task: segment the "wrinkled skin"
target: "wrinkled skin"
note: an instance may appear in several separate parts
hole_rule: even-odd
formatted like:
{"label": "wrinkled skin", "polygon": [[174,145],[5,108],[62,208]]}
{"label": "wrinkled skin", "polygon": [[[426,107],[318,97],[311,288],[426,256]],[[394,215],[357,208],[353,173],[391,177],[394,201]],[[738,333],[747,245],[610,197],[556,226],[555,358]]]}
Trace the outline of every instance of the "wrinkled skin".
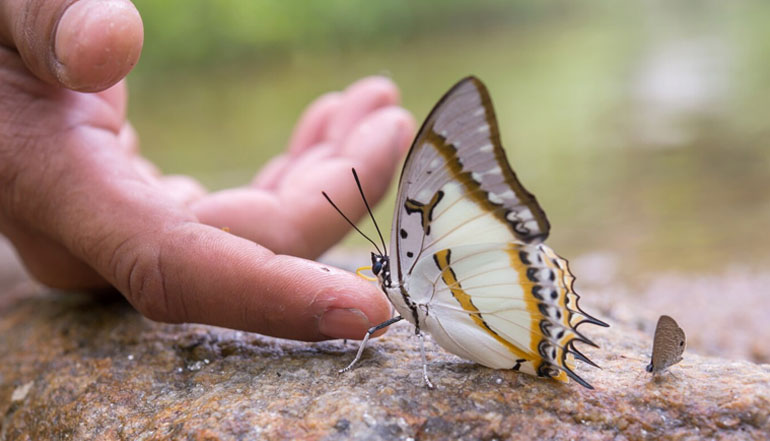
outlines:
{"label": "wrinkled skin", "polygon": [[358,170],[369,197],[381,199],[416,128],[412,117],[398,105],[398,90],[388,79],[377,77],[362,79],[341,92],[329,93],[314,101],[300,117],[285,153],[273,159],[247,186],[210,193],[189,176],[165,176],[139,153],[137,137],[125,115],[127,92],[123,78],[138,61],[143,41],[142,21],[129,0],[3,0],[0,4],[0,231],[11,241],[30,274],[49,286],[73,290],[99,290],[112,285],[144,315],[158,321],[206,323],[293,339],[360,338],[368,327],[389,318],[390,306],[377,287],[346,272],[310,261],[345,235],[348,227],[320,195],[323,189],[354,219],[365,213],[350,175],[352,166]]}

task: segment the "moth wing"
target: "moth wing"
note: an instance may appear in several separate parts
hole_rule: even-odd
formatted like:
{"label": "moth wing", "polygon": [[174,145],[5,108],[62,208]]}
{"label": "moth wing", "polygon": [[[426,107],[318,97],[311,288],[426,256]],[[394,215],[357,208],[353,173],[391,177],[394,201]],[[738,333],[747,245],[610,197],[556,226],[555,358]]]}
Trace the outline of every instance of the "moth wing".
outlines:
{"label": "moth wing", "polygon": [[653,372],[659,372],[679,362],[686,346],[686,337],[682,328],[678,325],[674,319],[667,315],[661,315],[657,323],[653,342],[652,365]]}

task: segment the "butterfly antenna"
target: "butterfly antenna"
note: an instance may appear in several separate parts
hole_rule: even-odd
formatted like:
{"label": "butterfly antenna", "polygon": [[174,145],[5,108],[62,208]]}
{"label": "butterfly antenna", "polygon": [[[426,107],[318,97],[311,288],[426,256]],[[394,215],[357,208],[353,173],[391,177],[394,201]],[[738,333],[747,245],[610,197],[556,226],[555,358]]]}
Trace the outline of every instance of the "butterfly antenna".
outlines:
{"label": "butterfly antenna", "polygon": [[377,245],[371,238],[366,235],[346,216],[336,205],[326,193],[326,192],[322,191],[323,195],[326,199],[341,216],[360,234],[371,243],[372,243],[375,248],[379,254],[383,254],[382,253]]}
{"label": "butterfly antenna", "polygon": [[381,241],[384,251],[384,255],[387,255],[387,250],[383,236],[370,207],[363,191],[362,186],[356,171],[353,167],[352,172],[360,193],[364,203],[371,218]]}

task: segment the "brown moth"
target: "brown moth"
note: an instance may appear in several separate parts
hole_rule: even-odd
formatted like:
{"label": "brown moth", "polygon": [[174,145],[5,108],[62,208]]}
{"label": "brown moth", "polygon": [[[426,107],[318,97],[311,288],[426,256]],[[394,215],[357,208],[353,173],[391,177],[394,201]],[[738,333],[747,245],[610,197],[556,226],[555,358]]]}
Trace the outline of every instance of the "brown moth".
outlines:
{"label": "brown moth", "polygon": [[662,315],[658,320],[654,336],[653,347],[651,361],[646,368],[647,372],[655,374],[664,370],[682,360],[682,355],[686,345],[686,337],[684,332],[678,325],[674,319],[666,315]]}

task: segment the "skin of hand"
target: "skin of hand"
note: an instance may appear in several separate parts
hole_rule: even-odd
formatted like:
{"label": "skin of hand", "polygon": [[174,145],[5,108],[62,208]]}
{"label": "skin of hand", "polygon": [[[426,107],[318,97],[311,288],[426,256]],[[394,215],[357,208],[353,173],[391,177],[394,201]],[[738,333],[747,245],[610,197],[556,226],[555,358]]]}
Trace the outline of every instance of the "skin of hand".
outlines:
{"label": "skin of hand", "polygon": [[375,201],[383,196],[416,128],[410,113],[398,106],[398,89],[388,80],[377,76],[360,80],[342,92],[325,94],[309,106],[299,120],[285,153],[273,159],[248,186],[208,194],[195,180],[184,176],[164,176],[138,153],[137,137],[125,117],[127,93],[123,78],[138,60],[143,41],[142,21],[129,0],[3,0],[0,4],[0,232],[10,240],[31,275],[51,287],[91,291],[113,285],[144,315],[157,321],[205,323],[286,338],[314,341],[330,338],[362,338],[367,328],[390,318],[390,304],[376,286],[347,272],[311,261],[346,234],[348,227],[321,195],[323,189],[354,219],[366,213],[349,170],[356,167],[368,196]]}

